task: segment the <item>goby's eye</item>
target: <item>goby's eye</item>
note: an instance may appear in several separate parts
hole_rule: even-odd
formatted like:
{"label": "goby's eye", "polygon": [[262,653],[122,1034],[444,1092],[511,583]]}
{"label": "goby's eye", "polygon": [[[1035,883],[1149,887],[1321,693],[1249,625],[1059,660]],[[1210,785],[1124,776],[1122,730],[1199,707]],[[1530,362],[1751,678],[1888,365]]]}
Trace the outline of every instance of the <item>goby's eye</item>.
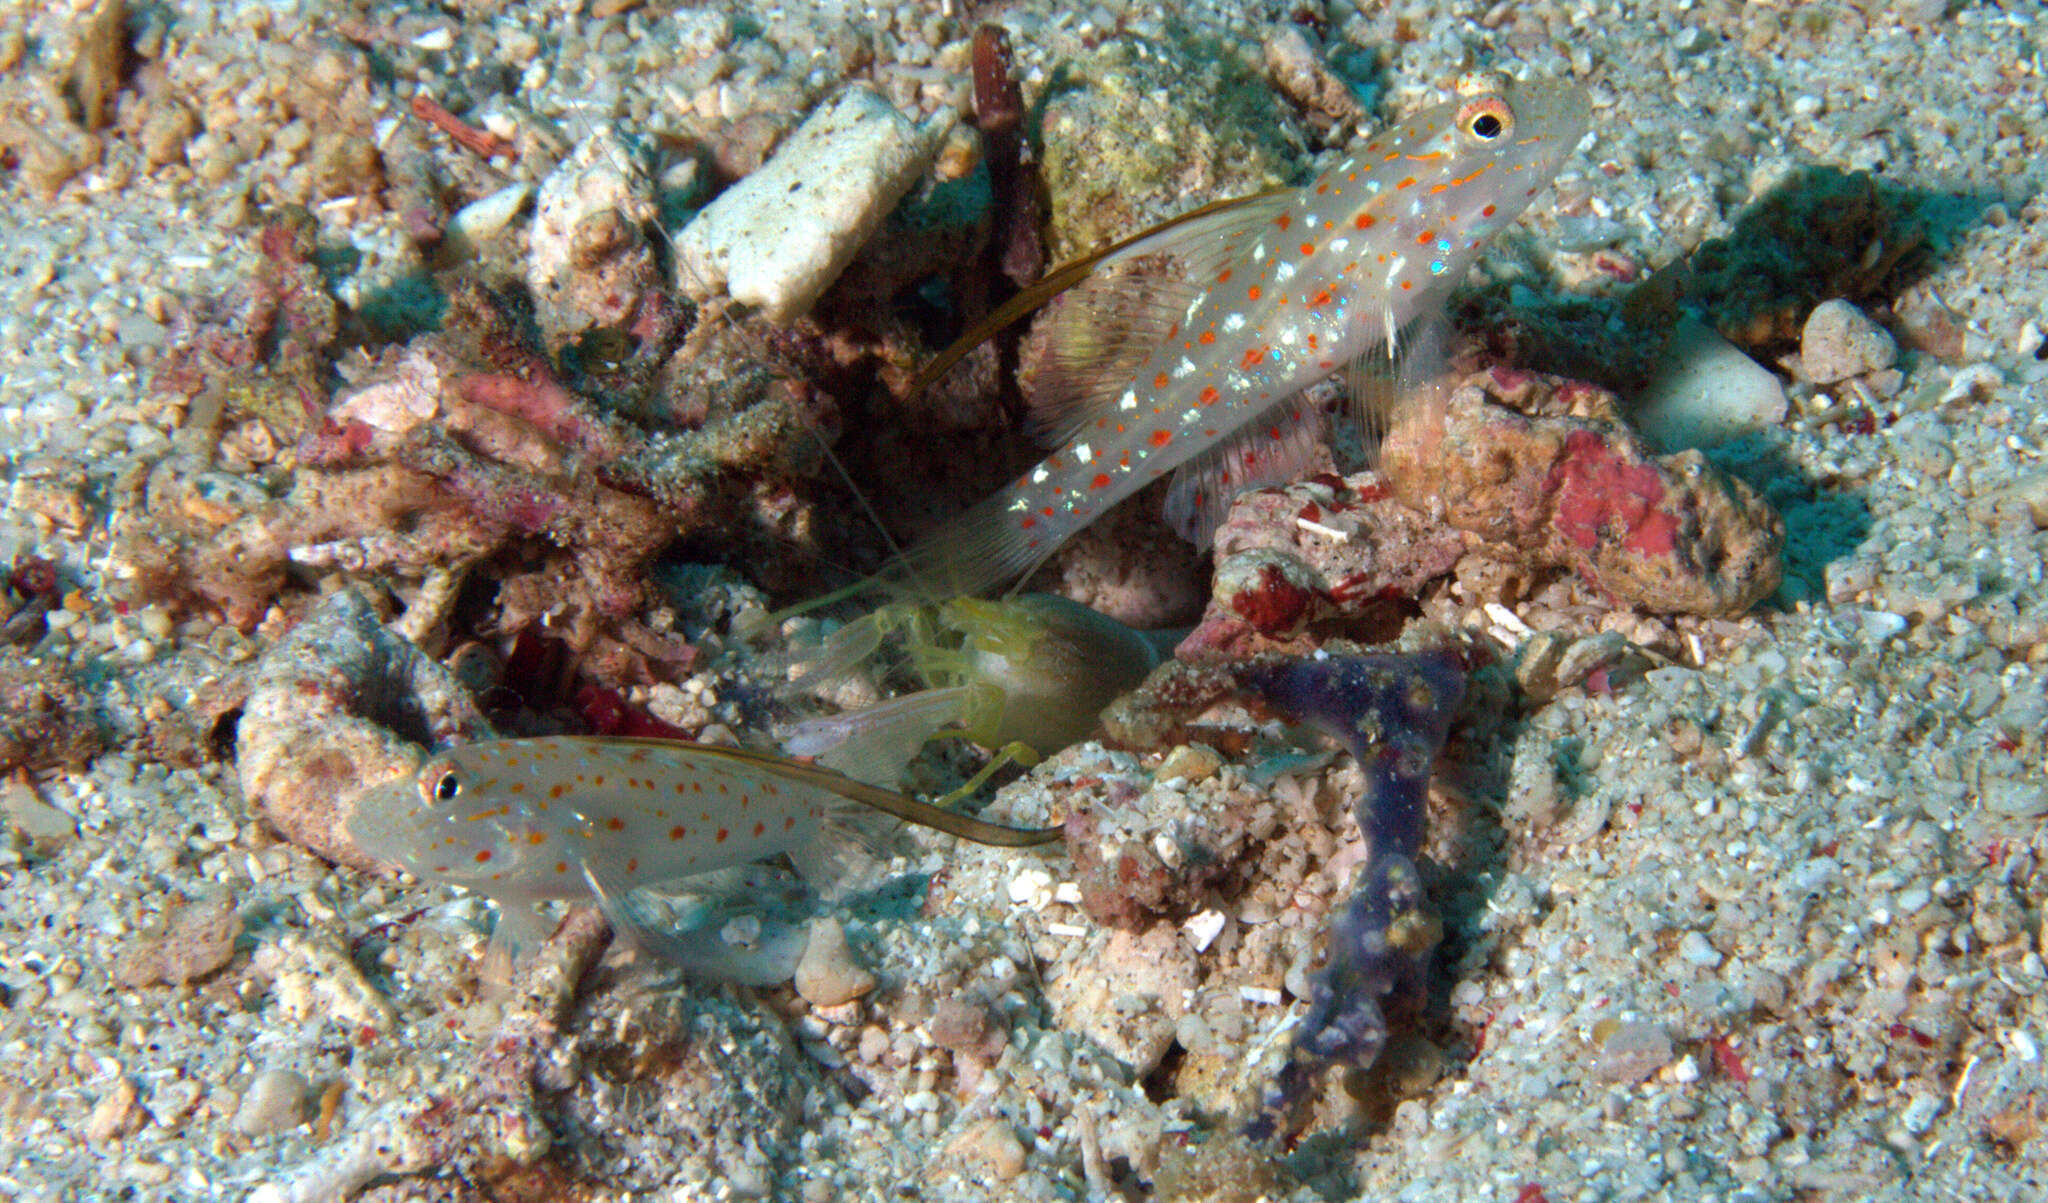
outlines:
{"label": "goby's eye", "polygon": [[1461,132],[1479,142],[1490,143],[1508,135],[1513,127],[1513,113],[1505,102],[1495,95],[1470,101],[1459,109],[1457,123]]}
{"label": "goby's eye", "polygon": [[452,801],[461,794],[461,779],[454,771],[447,771],[439,777],[432,788],[435,800],[443,802]]}

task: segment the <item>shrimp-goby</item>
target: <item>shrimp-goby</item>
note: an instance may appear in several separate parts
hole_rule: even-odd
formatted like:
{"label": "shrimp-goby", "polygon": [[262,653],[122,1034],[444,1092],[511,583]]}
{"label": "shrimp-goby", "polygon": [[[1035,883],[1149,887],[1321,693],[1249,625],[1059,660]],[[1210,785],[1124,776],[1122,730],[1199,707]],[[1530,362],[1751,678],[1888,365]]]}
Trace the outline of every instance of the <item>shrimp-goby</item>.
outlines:
{"label": "shrimp-goby", "polygon": [[709,973],[746,977],[720,965],[710,946],[680,938],[650,919],[640,890],[785,854],[812,886],[828,896],[858,862],[864,822],[889,816],[988,844],[1024,848],[1058,839],[1058,830],[1014,829],[946,811],[799,760],[739,749],[647,739],[559,737],[481,742],[431,756],[413,773],[363,797],[347,827],[359,847],[424,879],[458,885],[488,895],[501,911],[486,962],[491,975],[499,978],[527,945],[545,934],[535,905],[557,899],[596,902],[617,932],[657,955]]}
{"label": "shrimp-goby", "polygon": [[[1048,277],[1055,286],[1086,278],[1047,320],[1048,349],[1032,399],[1038,428],[1056,452],[910,550],[884,576],[885,583],[938,595],[981,594],[1026,576],[1070,537],[1147,483],[1176,471],[1166,510],[1181,534],[1205,544],[1235,492],[1293,478],[1318,442],[1316,411],[1302,391],[1350,368],[1354,407],[1369,428],[1382,424],[1397,388],[1363,387],[1374,377],[1397,382],[1427,377],[1447,298],[1489,237],[1513,221],[1552,179],[1588,128],[1587,99],[1575,86],[1475,80],[1460,85],[1461,99],[1410,116],[1304,186],[1213,205]],[[1177,263],[1178,272],[1119,271],[1149,260]]]}

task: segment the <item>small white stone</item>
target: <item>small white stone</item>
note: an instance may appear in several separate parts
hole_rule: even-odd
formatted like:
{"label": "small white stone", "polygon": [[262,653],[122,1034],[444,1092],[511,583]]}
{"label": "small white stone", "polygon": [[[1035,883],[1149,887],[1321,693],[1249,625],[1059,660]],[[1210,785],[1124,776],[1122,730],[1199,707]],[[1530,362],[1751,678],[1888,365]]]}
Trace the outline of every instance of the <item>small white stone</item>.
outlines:
{"label": "small white stone", "polygon": [[1041,909],[1051,897],[1052,875],[1034,867],[1020,872],[1009,881],[1007,889],[1010,900],[1017,905],[1029,905],[1036,909]]}
{"label": "small white stone", "polygon": [[956,116],[949,110],[918,125],[902,115],[880,92],[856,85],[816,111],[760,169],[727,190],[684,229],[677,242],[677,288],[702,301],[722,291],[741,303],[760,307],[773,322],[785,323],[803,314],[838,276],[932,161]]}
{"label": "small white stone", "polygon": [[309,1082],[296,1071],[273,1069],[259,1073],[242,1096],[232,1121],[234,1128],[245,1135],[262,1136],[288,1131],[304,1122]]}
{"label": "small white stone", "polygon": [[1722,955],[1701,932],[1691,931],[1681,938],[1679,949],[1681,957],[1689,963],[1706,968],[1712,968],[1719,965],[1723,959]]}
{"label": "small white stone", "polygon": [[1638,429],[1666,450],[1710,447],[1746,433],[1782,423],[1789,403],[1778,377],[1703,323],[1687,318],[1680,322],[1662,356],[1652,381],[1641,396],[1634,416]]}
{"label": "small white stone", "polygon": [[1183,923],[1183,928],[1196,952],[1205,952],[1225,927],[1228,918],[1221,912],[1212,909],[1198,912]]}
{"label": "small white stone", "polygon": [[466,205],[449,220],[446,235],[451,245],[464,253],[473,254],[504,231],[524,208],[533,192],[532,184],[522,181],[509,185]]}
{"label": "small white stone", "polygon": [[1900,1124],[1909,1133],[1917,1137],[1924,1134],[1938,1117],[1942,1109],[1942,1102],[1939,1096],[1928,1093],[1917,1093],[1911,1099],[1901,1115]]}
{"label": "small white stone", "polygon": [[1803,326],[1801,341],[1801,371],[1816,384],[1829,384],[1888,368],[1897,360],[1897,346],[1891,335],[1850,302],[1838,299],[1825,302],[1814,309]]}
{"label": "small white stone", "polygon": [[2032,1063],[2039,1058],[2039,1050],[2037,1044],[2025,1030],[2015,1028],[2005,1034],[2005,1040],[2017,1059],[2024,1063]]}
{"label": "small white stone", "polygon": [[850,1002],[872,991],[877,983],[875,977],[857,962],[846,940],[843,927],[836,918],[825,917],[812,921],[809,940],[794,975],[794,984],[798,994],[814,1006],[832,1007]]}

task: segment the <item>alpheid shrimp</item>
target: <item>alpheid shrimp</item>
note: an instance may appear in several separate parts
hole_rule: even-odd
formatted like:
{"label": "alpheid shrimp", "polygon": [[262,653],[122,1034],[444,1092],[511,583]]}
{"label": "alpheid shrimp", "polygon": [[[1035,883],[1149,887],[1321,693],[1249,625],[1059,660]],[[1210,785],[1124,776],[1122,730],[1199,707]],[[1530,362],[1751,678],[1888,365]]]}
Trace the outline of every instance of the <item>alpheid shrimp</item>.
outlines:
{"label": "alpheid shrimp", "polygon": [[893,638],[900,638],[906,662],[925,688],[855,711],[798,723],[785,730],[782,745],[789,754],[814,756],[822,764],[871,783],[892,787],[912,757],[934,736],[956,736],[1000,751],[994,760],[940,804],[966,797],[1006,763],[1034,764],[1041,755],[1087,737],[1108,701],[1139,683],[1165,651],[1151,634],[1134,630],[1083,605],[1052,595],[1030,594],[997,601],[961,597],[940,603],[899,602],[886,605],[834,633],[798,685],[818,685],[842,678],[875,662]]}

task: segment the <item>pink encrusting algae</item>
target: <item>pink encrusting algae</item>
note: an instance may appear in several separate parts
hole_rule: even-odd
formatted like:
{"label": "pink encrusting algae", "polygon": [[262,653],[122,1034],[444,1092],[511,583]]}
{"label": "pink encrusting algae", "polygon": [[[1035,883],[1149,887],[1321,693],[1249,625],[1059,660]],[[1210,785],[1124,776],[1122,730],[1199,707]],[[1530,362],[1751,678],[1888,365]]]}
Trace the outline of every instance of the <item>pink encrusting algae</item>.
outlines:
{"label": "pink encrusting algae", "polygon": [[491,955],[499,969],[529,941],[543,934],[532,906],[550,900],[596,901],[619,932],[672,959],[700,964],[695,950],[651,925],[634,902],[632,891],[786,854],[808,879],[821,886],[834,876],[863,818],[891,816],[985,844],[1020,847],[1052,842],[1059,831],[1010,828],[940,809],[802,761],[734,748],[637,738],[555,737],[479,742],[430,757],[418,771],[360,799],[347,829],[361,850],[427,878],[479,891],[501,904]]}
{"label": "pink encrusting algae", "polygon": [[1043,430],[1062,439],[1058,450],[1003,490],[959,516],[909,552],[885,577],[923,589],[975,595],[1022,577],[1109,507],[1173,469],[1183,468],[1167,507],[1183,534],[1202,542],[1238,488],[1287,479],[1313,441],[1299,393],[1370,355],[1394,362],[1440,320],[1445,299],[1488,237],[1512,221],[1551,180],[1588,127],[1585,96],[1571,85],[1487,82],[1460,85],[1461,100],[1419,112],[1304,186],[1213,207],[1118,249],[1093,270],[1150,256],[1177,258],[1185,265],[1185,282],[1145,279],[1142,294],[1084,301],[1056,334],[1072,345],[1054,349],[1034,404]]}

